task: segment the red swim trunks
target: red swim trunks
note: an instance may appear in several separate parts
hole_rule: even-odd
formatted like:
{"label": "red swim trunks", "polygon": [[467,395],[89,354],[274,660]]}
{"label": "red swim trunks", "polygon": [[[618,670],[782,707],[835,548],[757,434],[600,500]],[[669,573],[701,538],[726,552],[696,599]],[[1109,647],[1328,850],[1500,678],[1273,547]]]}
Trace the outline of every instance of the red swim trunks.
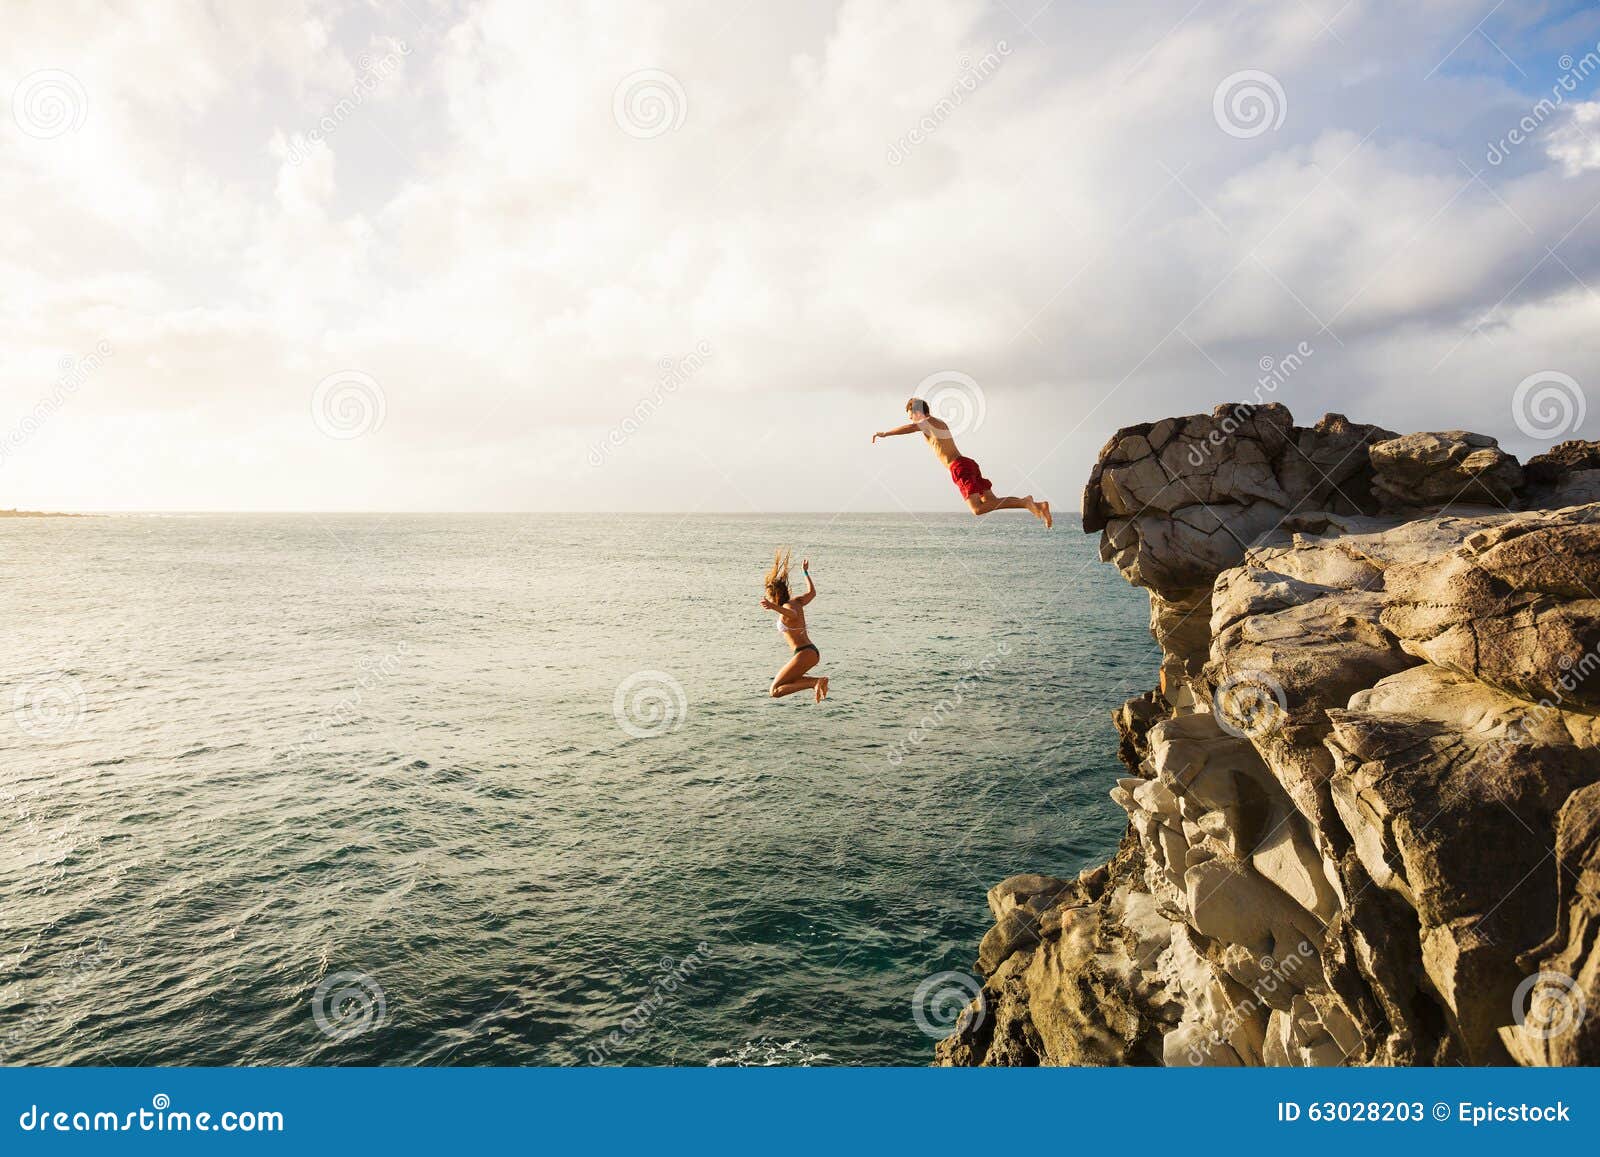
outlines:
{"label": "red swim trunks", "polygon": [[972,458],[960,457],[950,465],[951,477],[963,499],[992,490],[992,483],[982,476],[980,468]]}

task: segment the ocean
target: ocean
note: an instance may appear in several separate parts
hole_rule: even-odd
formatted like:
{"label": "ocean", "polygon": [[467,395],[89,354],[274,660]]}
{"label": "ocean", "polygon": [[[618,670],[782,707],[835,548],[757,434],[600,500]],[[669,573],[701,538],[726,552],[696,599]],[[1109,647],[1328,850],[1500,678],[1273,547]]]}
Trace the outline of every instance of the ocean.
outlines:
{"label": "ocean", "polygon": [[[206,515],[0,520],[0,607],[7,631],[0,672],[0,1061],[6,1064],[215,1065],[926,1064],[968,990],[991,885],[1018,871],[1070,875],[1113,852],[1125,819],[1106,794],[1120,772],[1109,711],[1157,677],[1144,595],[1125,584],[1065,510],[1051,533],[1023,515],[693,516],[565,515]],[[762,571],[780,544],[810,558],[820,594],[807,613],[832,697],[766,697],[787,649],[759,603]]]}

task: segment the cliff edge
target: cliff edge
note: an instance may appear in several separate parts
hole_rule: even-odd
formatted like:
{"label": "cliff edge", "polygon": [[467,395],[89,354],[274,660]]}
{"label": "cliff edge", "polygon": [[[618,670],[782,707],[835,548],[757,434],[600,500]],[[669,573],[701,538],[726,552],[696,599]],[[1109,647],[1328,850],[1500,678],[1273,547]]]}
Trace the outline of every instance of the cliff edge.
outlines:
{"label": "cliff edge", "polygon": [[1600,515],[1600,443],[1567,442],[1523,466],[1488,437],[1459,430],[1402,435],[1333,414],[1302,428],[1282,405],[1236,406],[1119,430],[1102,451],[1084,492],[1084,531],[1101,533],[1101,557],[1150,594],[1151,630],[1163,652],[1157,688],[1113,713],[1128,774],[1109,790],[1130,821],[1113,860],[1070,879],[1023,874],[988,893],[995,924],[978,949],[983,989],[936,1051],[940,1064],[1600,1064]]}

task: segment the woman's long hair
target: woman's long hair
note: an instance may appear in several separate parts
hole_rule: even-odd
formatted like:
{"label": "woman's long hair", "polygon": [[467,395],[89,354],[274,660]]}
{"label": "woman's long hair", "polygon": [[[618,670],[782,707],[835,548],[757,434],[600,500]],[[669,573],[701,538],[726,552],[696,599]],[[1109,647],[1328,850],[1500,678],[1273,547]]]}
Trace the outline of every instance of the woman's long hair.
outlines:
{"label": "woman's long hair", "polygon": [[791,560],[791,552],[789,548],[782,548],[775,551],[773,564],[764,577],[764,586],[766,598],[775,605],[782,606],[788,602],[790,598],[788,583],[788,576]]}

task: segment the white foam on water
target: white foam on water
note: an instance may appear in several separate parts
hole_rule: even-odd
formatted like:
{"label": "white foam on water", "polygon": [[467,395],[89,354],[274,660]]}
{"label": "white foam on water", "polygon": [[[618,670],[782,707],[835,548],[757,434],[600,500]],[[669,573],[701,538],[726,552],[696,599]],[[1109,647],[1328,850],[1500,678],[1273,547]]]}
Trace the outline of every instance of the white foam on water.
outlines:
{"label": "white foam on water", "polygon": [[726,1056],[713,1059],[708,1062],[708,1067],[769,1067],[784,1066],[807,1067],[824,1064],[832,1065],[837,1063],[828,1053],[815,1050],[810,1044],[799,1040],[780,1042],[763,1037],[746,1043]]}

